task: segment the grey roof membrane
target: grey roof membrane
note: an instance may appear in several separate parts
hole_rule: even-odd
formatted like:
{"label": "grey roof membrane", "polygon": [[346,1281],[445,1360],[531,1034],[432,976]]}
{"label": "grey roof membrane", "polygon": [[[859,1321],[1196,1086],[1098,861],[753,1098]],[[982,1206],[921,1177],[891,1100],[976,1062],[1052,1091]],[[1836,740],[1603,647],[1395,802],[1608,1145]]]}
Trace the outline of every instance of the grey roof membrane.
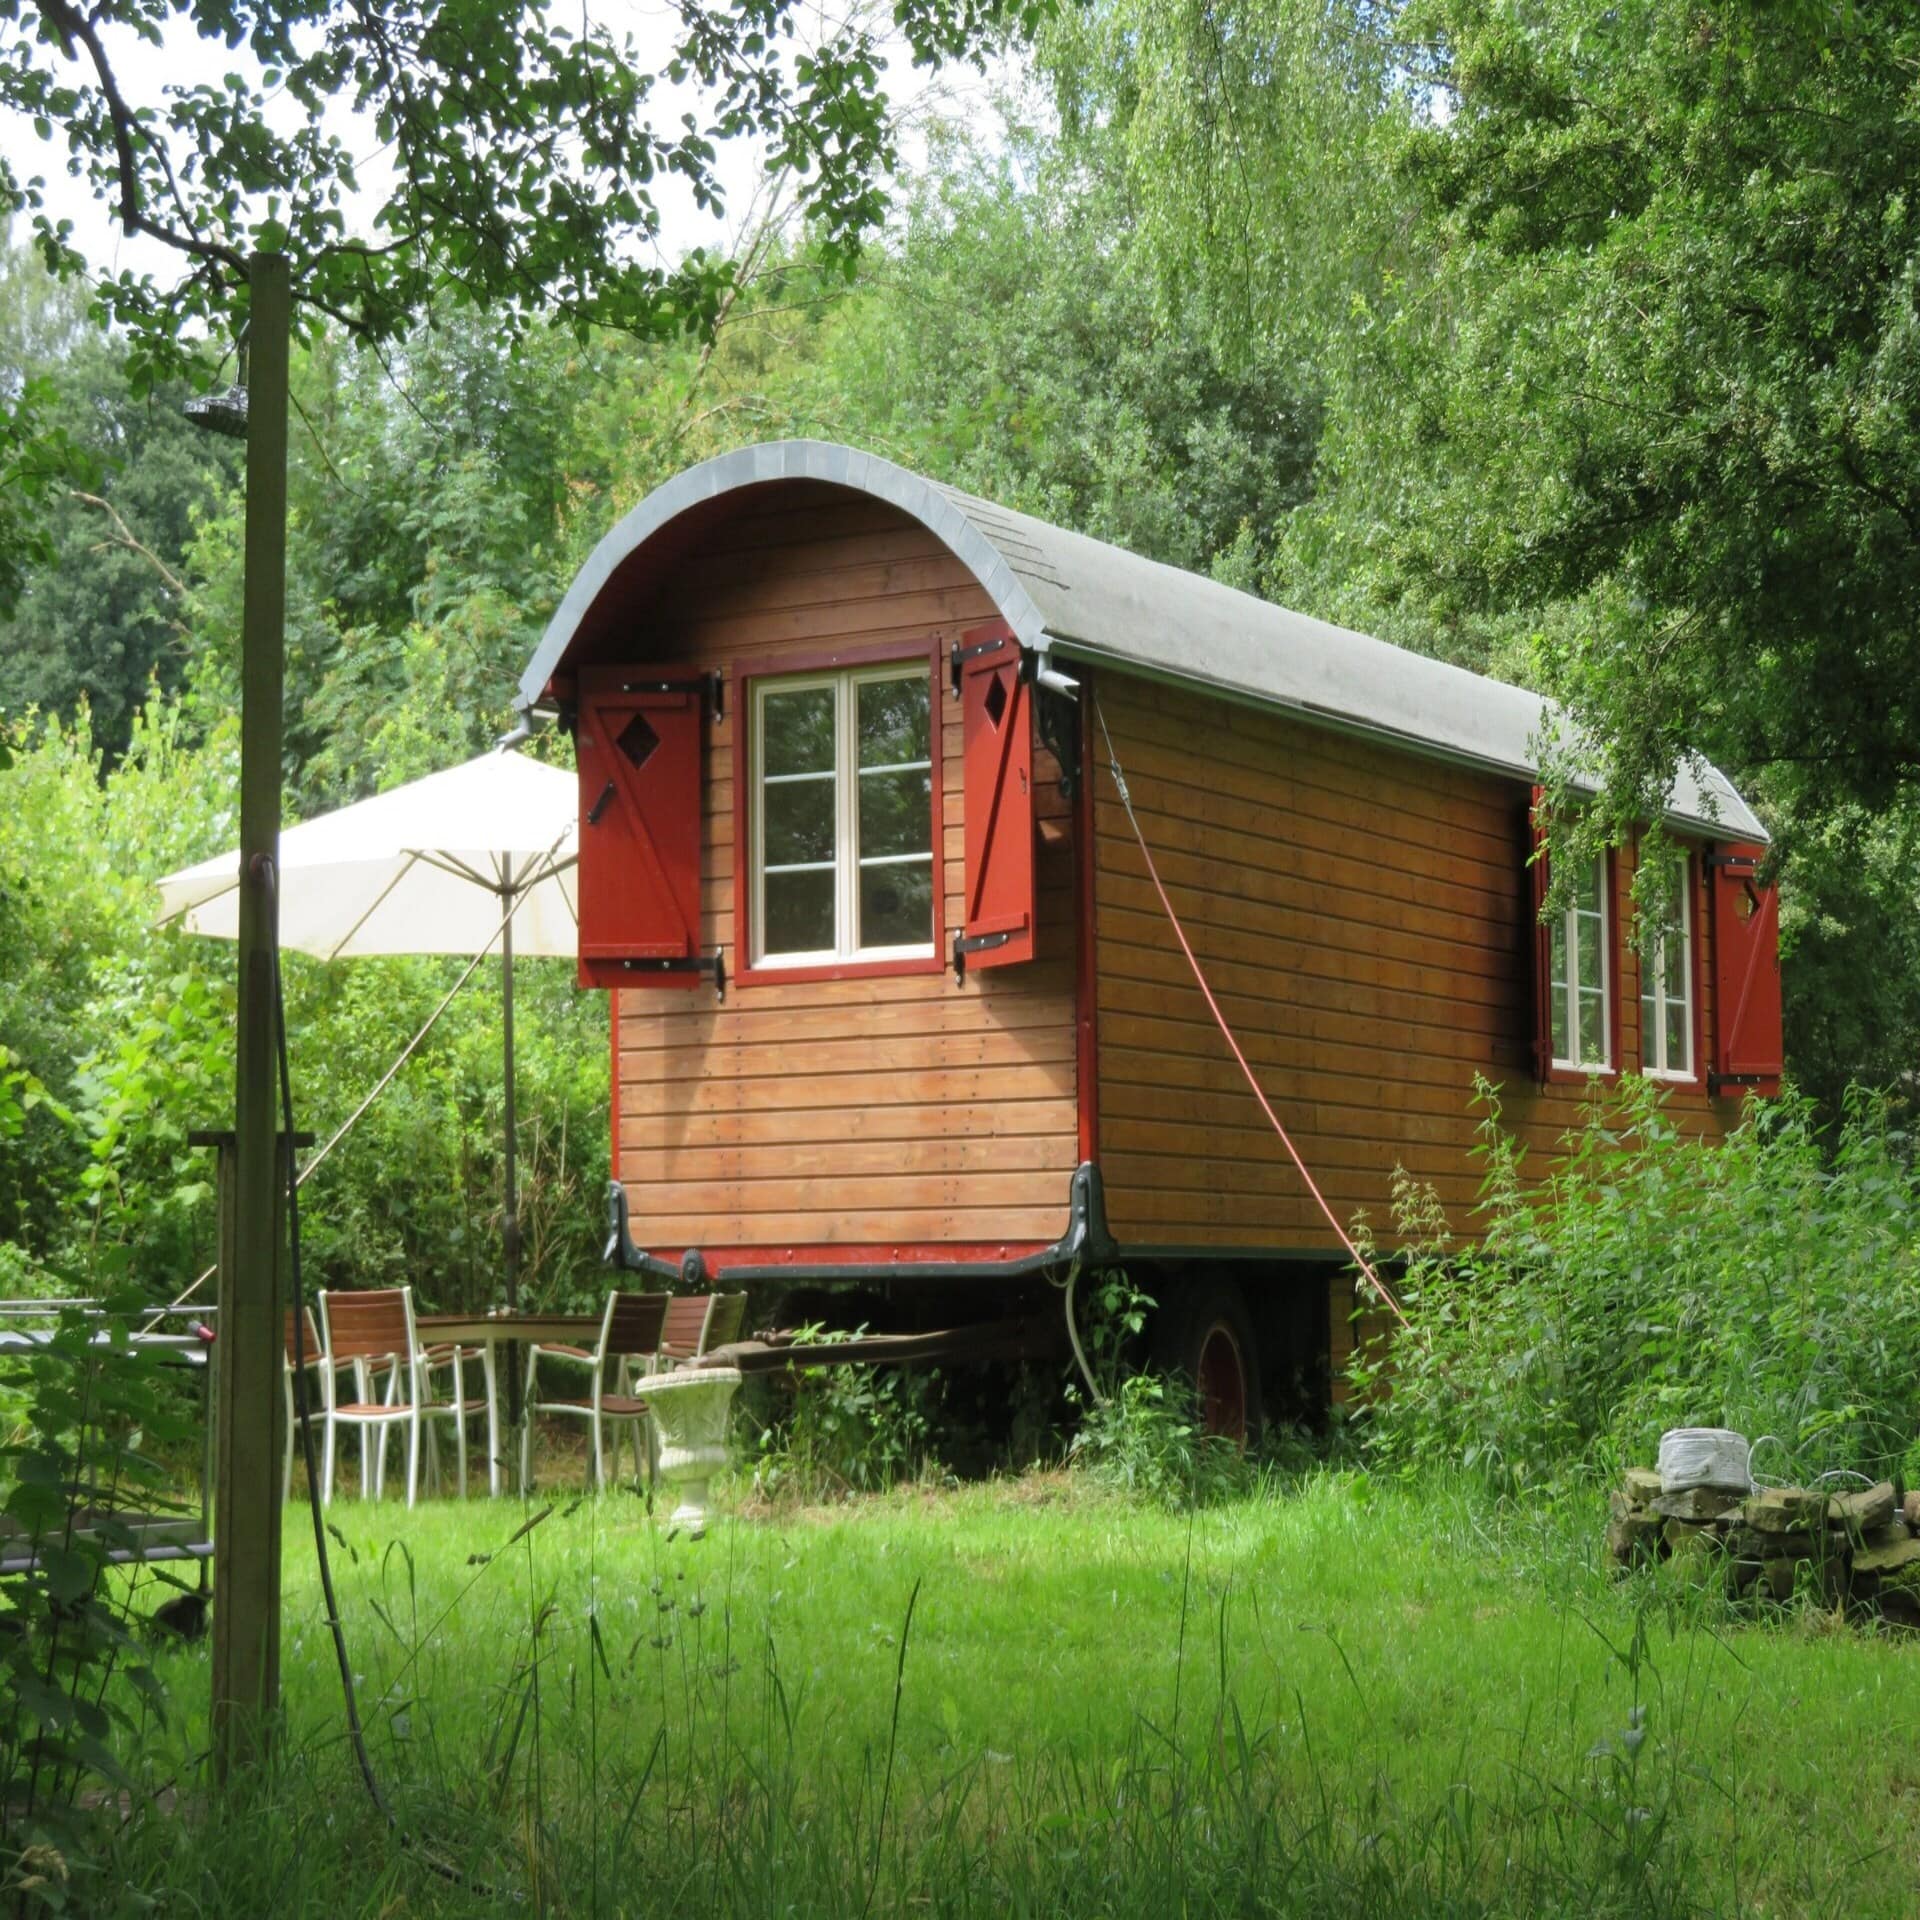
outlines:
{"label": "grey roof membrane", "polygon": [[[693,466],[654,491],[604,536],[566,594],[521,681],[521,706],[537,702],[585,618],[617,570],[680,515],[737,491],[795,479],[832,483],[888,501],[927,526],[975,574],[1023,645],[1040,652],[1196,686],[1421,752],[1530,780],[1551,703],[1521,689],[1295,612],[1210,580],[958,492],[868,453],[827,442],[785,441],[748,447]],[[1765,828],[1723,775],[1698,758],[1680,769],[1668,802],[1671,824],[1735,838],[1765,840]]]}

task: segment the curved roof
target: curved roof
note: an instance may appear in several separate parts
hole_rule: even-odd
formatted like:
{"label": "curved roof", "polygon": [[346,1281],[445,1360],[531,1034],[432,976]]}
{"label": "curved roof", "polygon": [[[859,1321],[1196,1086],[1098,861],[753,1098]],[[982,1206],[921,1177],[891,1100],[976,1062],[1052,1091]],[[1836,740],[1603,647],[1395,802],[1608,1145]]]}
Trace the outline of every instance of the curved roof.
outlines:
{"label": "curved roof", "polygon": [[[970,569],[1023,645],[1037,652],[1207,688],[1244,703],[1281,709],[1335,728],[1527,780],[1537,774],[1536,741],[1554,704],[1516,687],[1283,608],[1225,585],[961,493],[874,455],[832,443],[795,440],[746,447],[691,467],[652,492],[600,541],[563,599],[521,681],[521,706],[538,702],[615,575],[632,575],[677,521],[703,524],[735,494],[792,480],[828,483],[889,502],[927,527]],[[1765,828],[1729,782],[1702,759],[1679,770],[1668,804],[1672,824],[1764,841]]]}

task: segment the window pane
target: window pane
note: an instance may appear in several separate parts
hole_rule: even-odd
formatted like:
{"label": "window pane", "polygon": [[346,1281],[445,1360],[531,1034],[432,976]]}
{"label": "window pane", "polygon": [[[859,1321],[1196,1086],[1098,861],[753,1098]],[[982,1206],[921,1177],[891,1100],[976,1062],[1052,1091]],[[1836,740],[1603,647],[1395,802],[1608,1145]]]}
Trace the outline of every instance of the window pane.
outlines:
{"label": "window pane", "polygon": [[1691,1071],[1690,1052],[1690,1036],[1686,1007],[1680,1003],[1669,1003],[1666,1016],[1666,1066],[1669,1071],[1683,1073]]}
{"label": "window pane", "polygon": [[923,674],[912,678],[863,682],[857,687],[859,723],[859,766],[866,767],[922,761],[929,759],[929,682]]}
{"label": "window pane", "polygon": [[830,870],[783,874],[770,873],[765,876],[765,909],[764,952],[770,955],[830,951],[835,947],[834,916],[835,873]]}
{"label": "window pane", "polygon": [[1598,914],[1601,910],[1602,880],[1604,861],[1602,857],[1596,857],[1583,871],[1577,884],[1576,905],[1584,913]]}
{"label": "window pane", "polygon": [[1602,923],[1597,917],[1582,913],[1577,916],[1577,948],[1578,982],[1583,991],[1600,989],[1603,979],[1601,952],[1602,938]]}
{"label": "window pane", "polygon": [[829,777],[768,784],[763,791],[764,864],[769,867],[834,860],[835,851],[835,782]]}
{"label": "window pane", "polygon": [[1550,1013],[1552,1058],[1563,1061],[1572,1058],[1568,1003],[1566,988],[1567,950],[1566,916],[1558,915],[1549,926],[1550,960]]}
{"label": "window pane", "polygon": [[1657,1069],[1663,1064],[1657,1051],[1662,1019],[1660,1006],[1650,982],[1641,997],[1642,1065],[1649,1069]]}
{"label": "window pane", "polygon": [[1687,989],[1686,972],[1686,944],[1677,925],[1665,938],[1661,957],[1663,962],[1665,991],[1668,999],[1685,999]]}
{"label": "window pane", "polygon": [[862,859],[888,855],[929,852],[931,841],[931,800],[930,773],[921,772],[863,774],[859,781],[859,848]]}
{"label": "window pane", "polygon": [[831,773],[835,767],[833,690],[829,686],[768,692],[762,704],[763,771],[770,776],[798,773]]}
{"label": "window pane", "polygon": [[924,945],[930,943],[932,925],[931,904],[932,860],[862,867],[860,875],[860,944],[864,947]]}
{"label": "window pane", "polygon": [[1599,1065],[1604,1063],[1606,1055],[1604,1031],[1604,995],[1598,991],[1589,992],[1583,989],[1579,996],[1580,1032],[1580,1062],[1584,1065]]}

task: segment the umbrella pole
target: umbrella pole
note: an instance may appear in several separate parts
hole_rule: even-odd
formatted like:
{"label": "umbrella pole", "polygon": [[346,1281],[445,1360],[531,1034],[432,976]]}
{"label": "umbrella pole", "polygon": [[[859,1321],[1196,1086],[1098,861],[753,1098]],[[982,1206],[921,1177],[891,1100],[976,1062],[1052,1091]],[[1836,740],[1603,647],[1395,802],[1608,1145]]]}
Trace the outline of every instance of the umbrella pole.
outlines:
{"label": "umbrella pole", "polygon": [[[520,1242],[517,1195],[512,919],[514,905],[512,857],[507,855],[501,865],[503,915],[501,933],[503,1009],[504,1172],[503,1245],[508,1310],[517,1309]],[[511,1469],[517,1476],[522,1455],[520,1436],[522,1421],[530,1416],[524,1405],[520,1344],[509,1340],[505,1353],[508,1376],[508,1447]]]}
{"label": "umbrella pole", "polygon": [[518,1307],[518,1280],[521,1248],[517,1204],[514,1011],[513,990],[513,955],[511,913],[513,903],[513,863],[510,855],[503,863],[503,897],[507,911],[503,919],[501,934],[503,997],[504,1089],[504,1120],[505,1130],[503,1235],[508,1307]]}

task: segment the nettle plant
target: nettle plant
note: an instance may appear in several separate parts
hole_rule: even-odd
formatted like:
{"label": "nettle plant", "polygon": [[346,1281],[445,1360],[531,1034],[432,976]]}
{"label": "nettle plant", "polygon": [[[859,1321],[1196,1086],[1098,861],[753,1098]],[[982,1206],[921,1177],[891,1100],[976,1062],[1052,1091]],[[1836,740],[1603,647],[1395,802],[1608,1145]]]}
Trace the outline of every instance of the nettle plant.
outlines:
{"label": "nettle plant", "polygon": [[111,1567],[110,1553],[137,1546],[136,1517],[177,1508],[165,1454],[190,1442],[195,1422],[159,1371],[161,1353],[132,1346],[126,1332],[146,1298],[137,1290],[115,1288],[92,1310],[64,1308],[43,1344],[21,1363],[32,1380],[24,1425],[1,1453],[10,1485],[1,1512],[0,1553],[29,1567],[0,1582],[0,1885],[21,1906],[86,1911],[95,1901],[86,1884],[93,1824],[139,1793],[140,1755],[164,1717],[164,1692],[133,1628],[132,1604],[141,1576]]}
{"label": "nettle plant", "polygon": [[1920,1335],[1920,1175],[1885,1103],[1856,1092],[1837,1139],[1822,1140],[1810,1104],[1793,1096],[1751,1104],[1740,1126],[1720,1143],[1687,1137],[1657,1086],[1630,1079],[1594,1102],[1545,1179],[1532,1180],[1521,1145],[1503,1127],[1496,1089],[1480,1085],[1481,1242],[1454,1245],[1428,1192],[1407,1180],[1397,1190],[1396,1225],[1406,1250],[1402,1295],[1412,1325],[1359,1354],[1354,1372],[1368,1449],[1382,1465],[1463,1467],[1505,1490],[1654,1459],[1661,1431],[1679,1425],[1722,1425],[1776,1442],[1768,1470],[1801,1477],[1837,1468],[1891,1472],[1920,1431],[1920,1382],[1909,1361]]}
{"label": "nettle plant", "polygon": [[1125,1494],[1176,1508],[1201,1504],[1245,1487],[1248,1463],[1235,1443],[1207,1431],[1192,1382],[1142,1368],[1140,1346],[1156,1304],[1123,1270],[1101,1275],[1090,1291],[1082,1338],[1093,1382],[1075,1380],[1068,1388],[1069,1400],[1080,1408],[1080,1421],[1069,1447],[1068,1461],[1098,1483]]}
{"label": "nettle plant", "polygon": [[[816,1498],[875,1491],[942,1470],[935,1431],[943,1384],[937,1369],[818,1365],[800,1369],[793,1375],[789,1405],[763,1431],[754,1476],[756,1488],[769,1495]],[[863,1337],[865,1326],[846,1332],[808,1326],[795,1336],[801,1343],[828,1345]]]}

